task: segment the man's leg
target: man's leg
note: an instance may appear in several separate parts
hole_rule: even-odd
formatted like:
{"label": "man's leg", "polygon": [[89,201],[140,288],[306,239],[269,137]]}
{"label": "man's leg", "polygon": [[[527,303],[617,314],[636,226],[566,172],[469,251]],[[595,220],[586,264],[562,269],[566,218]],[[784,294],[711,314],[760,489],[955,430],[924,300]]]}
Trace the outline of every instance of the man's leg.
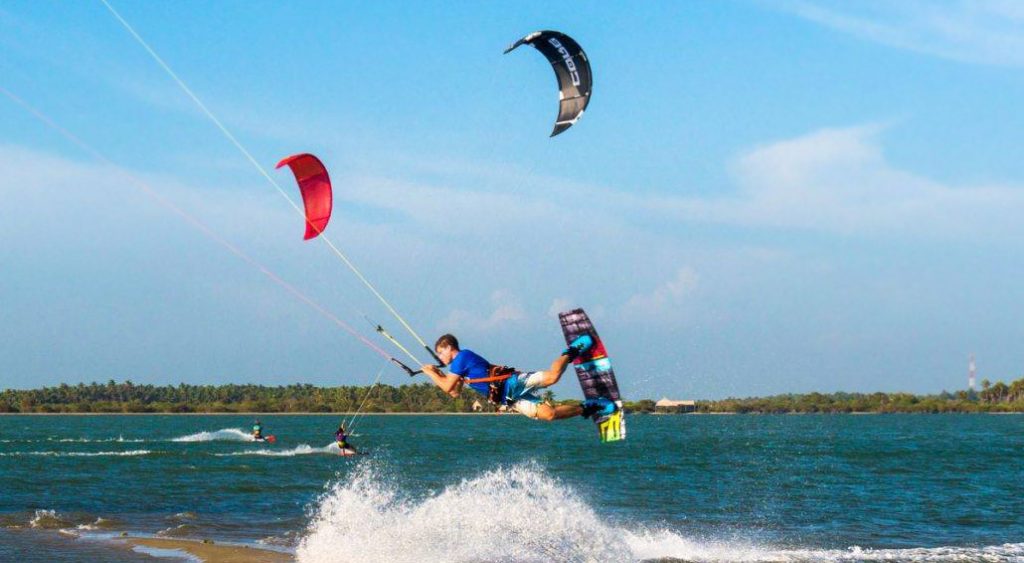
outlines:
{"label": "man's leg", "polygon": [[542,381],[536,387],[547,387],[553,385],[559,381],[566,368],[571,361],[593,346],[594,342],[593,338],[589,335],[582,335],[575,340],[564,353],[554,360],[548,370],[543,372],[544,376]]}
{"label": "man's leg", "polygon": [[563,354],[553,361],[548,370],[542,372],[544,377],[537,387],[547,387],[556,384],[560,379],[571,360],[568,355]]}
{"label": "man's leg", "polygon": [[554,406],[544,403],[535,403],[523,400],[524,401],[517,401],[513,406],[517,411],[529,417],[544,421],[550,421],[557,420],[579,416],[583,410],[581,406],[577,405],[562,405]]}

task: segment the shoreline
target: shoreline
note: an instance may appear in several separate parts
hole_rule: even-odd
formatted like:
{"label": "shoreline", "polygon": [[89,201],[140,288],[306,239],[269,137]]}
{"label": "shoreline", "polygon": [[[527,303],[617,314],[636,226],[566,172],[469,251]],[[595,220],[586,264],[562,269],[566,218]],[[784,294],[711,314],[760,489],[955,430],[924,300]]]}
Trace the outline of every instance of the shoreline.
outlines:
{"label": "shoreline", "polygon": [[206,563],[281,563],[295,561],[294,555],[288,553],[240,544],[218,543],[208,540],[171,539],[127,536],[115,540],[131,547],[134,551],[146,554],[148,549],[177,552],[185,556],[197,559]]}
{"label": "shoreline", "polygon": [[[317,416],[330,417],[359,415],[360,416],[470,416],[498,417],[515,416],[516,413],[485,412],[481,413],[471,412],[402,412],[380,413],[334,412],[329,413],[317,412],[277,412],[248,411],[244,412],[199,412],[179,413],[157,412],[49,412],[45,413],[35,412],[26,413],[0,412],[0,417],[9,416],[171,416],[240,416],[244,417],[257,416],[264,417],[287,416]],[[655,412],[626,413],[632,416],[792,416],[803,415],[856,416],[901,414],[930,415],[1024,415],[1024,411],[974,412],[953,411],[949,412],[923,412],[903,411],[889,412],[867,411],[839,412],[789,412],[775,413],[747,412],[743,413],[723,411],[718,412],[665,413]]]}
{"label": "shoreline", "polygon": [[325,413],[321,412],[273,412],[248,411],[244,412],[199,412],[179,413],[157,412],[72,412],[22,413],[0,412],[0,417],[5,416],[247,416],[259,416],[263,417],[280,416],[322,416],[329,417],[358,415],[363,416],[509,416],[515,413],[475,413],[411,412],[374,413],[340,412]]}

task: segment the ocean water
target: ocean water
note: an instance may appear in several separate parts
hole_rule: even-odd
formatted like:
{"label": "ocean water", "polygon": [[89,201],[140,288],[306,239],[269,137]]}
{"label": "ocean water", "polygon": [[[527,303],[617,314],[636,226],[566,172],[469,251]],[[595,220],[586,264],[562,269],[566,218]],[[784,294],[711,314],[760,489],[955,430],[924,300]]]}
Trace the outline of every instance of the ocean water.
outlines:
{"label": "ocean water", "polygon": [[631,416],[626,443],[601,445],[589,421],[536,422],[517,416],[368,416],[358,419],[353,442],[369,455],[345,458],[332,454],[332,434],[339,416],[262,416],[266,432],[278,436],[276,445],[246,442],[247,416],[0,416],[0,561],[151,561],[150,556],[130,551],[112,539],[121,533],[239,542],[291,551],[301,561],[413,562],[417,561],[1024,561],[1024,415]]}

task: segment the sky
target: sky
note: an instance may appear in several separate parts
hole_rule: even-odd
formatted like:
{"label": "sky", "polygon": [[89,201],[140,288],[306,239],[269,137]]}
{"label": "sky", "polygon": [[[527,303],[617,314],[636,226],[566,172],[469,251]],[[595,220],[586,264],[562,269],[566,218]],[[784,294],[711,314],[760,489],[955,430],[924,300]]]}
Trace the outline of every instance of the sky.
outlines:
{"label": "sky", "polygon": [[[1024,375],[1024,287],[1018,249],[1024,241],[1024,111],[1024,7],[1014,1],[760,1],[609,3],[544,2],[458,3],[109,2],[282,187],[298,195],[289,172],[272,168],[283,156],[310,151],[325,161],[334,183],[335,210],[327,235],[429,344],[446,331],[492,362],[542,370],[564,347],[556,312],[580,306],[590,313],[609,350],[625,398],[703,399],[817,391],[938,393],[966,388],[968,357],[977,356],[978,378],[1009,381]],[[134,383],[369,384],[382,369],[381,381],[398,385],[411,380],[330,319],[333,315],[397,356],[372,330],[378,322],[410,348],[417,344],[324,243],[302,240],[303,220],[100,2],[0,1],[0,88],[24,102],[0,97],[0,389],[131,378]],[[580,122],[558,137],[548,138],[557,109],[557,88],[548,63],[533,48],[501,53],[518,38],[538,29],[555,29],[573,36],[586,50],[594,72],[593,99]],[[571,372],[554,389],[561,399],[580,395]],[[266,274],[288,283],[305,301]]]}

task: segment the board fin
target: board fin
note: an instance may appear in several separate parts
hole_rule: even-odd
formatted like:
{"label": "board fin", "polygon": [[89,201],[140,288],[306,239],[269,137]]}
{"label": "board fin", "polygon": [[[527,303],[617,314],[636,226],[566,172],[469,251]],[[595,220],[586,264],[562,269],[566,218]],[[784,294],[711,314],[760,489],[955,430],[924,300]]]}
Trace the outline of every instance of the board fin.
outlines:
{"label": "board fin", "polygon": [[623,411],[622,412],[621,401],[617,402],[619,408],[613,414],[598,418],[595,422],[597,423],[600,438],[602,443],[618,441],[625,439],[625,431]]}

